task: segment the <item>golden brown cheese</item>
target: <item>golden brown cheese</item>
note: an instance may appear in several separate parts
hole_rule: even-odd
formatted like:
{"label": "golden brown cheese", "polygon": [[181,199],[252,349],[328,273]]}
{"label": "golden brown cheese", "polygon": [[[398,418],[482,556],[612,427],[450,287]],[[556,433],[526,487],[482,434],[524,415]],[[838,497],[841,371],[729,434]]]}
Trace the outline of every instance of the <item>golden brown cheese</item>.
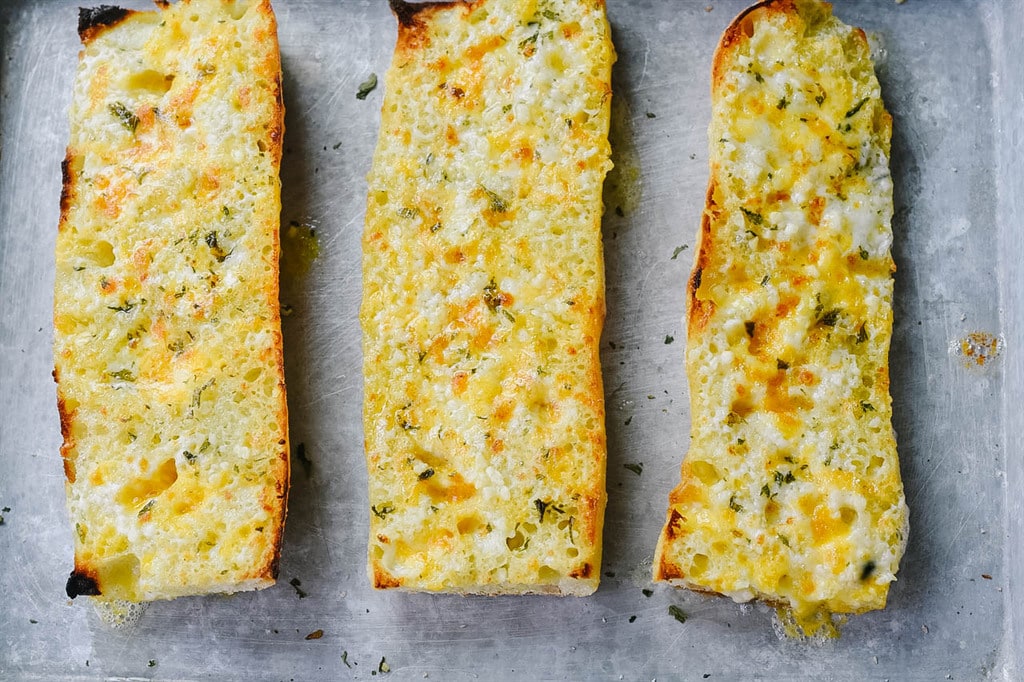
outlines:
{"label": "golden brown cheese", "polygon": [[286,409],[278,299],[279,171],[283,122],[276,23],[268,0],[182,0],[157,12],[137,12],[109,7],[81,11],[79,29],[83,45],[74,87],[56,258],[54,354],[69,512],[75,533],[75,567],[67,586],[68,594],[134,601],[266,587],[274,582],[284,521],[289,470]]}
{"label": "golden brown cheese", "polygon": [[758,598],[790,609],[796,623],[808,634],[830,626],[829,614],[882,609],[906,542],[907,516],[891,419],[888,355],[892,324],[892,183],[888,167],[892,118],[885,112],[864,33],[832,17],[830,5],[812,0],[770,0],[743,12],[726,31],[714,58],[710,131],[711,178],[690,291],[686,361],[691,393],[692,439],[655,556],[654,578],[743,600]]}
{"label": "golden brown cheese", "polygon": [[425,5],[391,3],[399,20],[398,43],[386,78],[380,136],[371,171],[363,247],[364,417],[370,505],[369,570],[374,586],[451,592],[588,594],[598,586],[605,491],[604,407],[598,348],[604,314],[604,282],[600,230],[602,181],[609,168],[610,69],[615,57],[601,0],[479,0]]}

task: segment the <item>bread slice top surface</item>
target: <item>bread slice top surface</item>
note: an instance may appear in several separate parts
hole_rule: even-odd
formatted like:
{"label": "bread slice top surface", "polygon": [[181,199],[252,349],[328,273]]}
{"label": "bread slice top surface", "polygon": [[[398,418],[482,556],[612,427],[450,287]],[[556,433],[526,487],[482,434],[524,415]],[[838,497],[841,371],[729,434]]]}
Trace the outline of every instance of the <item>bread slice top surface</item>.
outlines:
{"label": "bread slice top surface", "polygon": [[892,120],[885,111],[864,32],[841,23],[823,2],[777,0],[753,6],[729,26],[715,55],[712,78],[711,175],[694,267],[689,283],[686,361],[691,393],[691,441],[655,557],[654,578],[743,600],[757,598],[789,608],[805,633],[830,626],[829,614],[882,609],[906,542],[907,516],[893,431],[888,386],[888,354],[892,325],[892,184],[888,164]]}
{"label": "bread slice top surface", "polygon": [[287,422],[278,300],[279,167],[284,122],[275,18],[268,1],[183,0],[159,11],[82,11],[80,26],[83,47],[74,86],[56,257],[54,355],[70,518],[75,532],[75,569],[66,586],[70,597],[85,593],[106,600],[138,601],[266,587],[275,579],[285,513],[288,478]]}
{"label": "bread slice top surface", "polygon": [[605,492],[604,410],[598,347],[604,315],[604,286],[600,231],[602,181],[610,165],[608,140],[612,46],[603,3],[589,1],[527,2],[484,1],[399,7],[398,41],[386,81],[380,136],[371,172],[363,248],[364,414],[370,505],[369,573],[375,587],[450,592],[588,594],[598,585]]}

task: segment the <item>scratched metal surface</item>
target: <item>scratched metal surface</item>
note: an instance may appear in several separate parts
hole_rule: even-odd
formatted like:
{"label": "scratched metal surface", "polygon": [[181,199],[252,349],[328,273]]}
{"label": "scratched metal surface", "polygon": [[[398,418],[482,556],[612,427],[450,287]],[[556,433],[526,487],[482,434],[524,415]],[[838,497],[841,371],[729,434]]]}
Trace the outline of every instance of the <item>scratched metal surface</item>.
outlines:
{"label": "scratched metal surface", "polygon": [[[77,51],[74,2],[4,0],[0,8],[0,503],[0,678],[318,679],[331,677],[593,679],[1020,679],[1023,669],[1024,522],[1021,405],[1024,401],[1022,274],[1024,57],[1017,47],[1024,3],[995,0],[842,2],[837,14],[879,35],[886,50],[878,70],[895,123],[892,164],[896,180],[896,323],[891,358],[895,416],[912,524],[909,546],[887,610],[850,619],[840,640],[818,645],[782,641],[774,634],[770,610],[660,587],[645,597],[652,552],[688,435],[687,391],[682,366],[684,288],[705,187],[709,64],[716,39],[743,1],[676,2],[607,0],[619,57],[614,74],[614,171],[606,193],[607,324],[602,346],[607,402],[609,489],[602,587],[591,598],[469,598],[372,592],[364,573],[367,506],[360,420],[359,255],[365,184],[379,118],[380,88],[361,102],[354,95],[361,80],[387,67],[396,27],[383,1],[277,0],[287,112],[283,219],[316,225],[321,254],[304,277],[283,281],[282,301],[295,309],[284,325],[293,443],[305,443],[311,469],[296,462],[279,586],[260,593],[153,603],[134,627],[112,630],[86,604],[68,602],[62,591],[71,563],[71,534],[65,517],[51,358],[52,260],[69,92]],[[1000,357],[973,369],[953,350],[968,331],[993,334],[1004,342]],[[683,625],[667,614],[668,604],[679,604],[690,617]],[[622,467],[642,461],[641,476]]]}

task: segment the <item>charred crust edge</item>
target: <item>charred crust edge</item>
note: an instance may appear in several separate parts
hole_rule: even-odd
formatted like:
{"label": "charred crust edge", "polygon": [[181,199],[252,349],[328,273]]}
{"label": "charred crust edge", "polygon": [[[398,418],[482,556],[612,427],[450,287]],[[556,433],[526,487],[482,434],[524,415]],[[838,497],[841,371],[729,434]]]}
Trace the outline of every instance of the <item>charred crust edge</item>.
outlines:
{"label": "charred crust edge", "polygon": [[405,0],[387,0],[390,8],[398,20],[400,27],[405,28],[413,28],[424,25],[425,21],[421,14],[428,14],[450,8],[461,7],[467,11],[471,11],[483,3],[483,0],[438,0],[423,2],[409,2]]}
{"label": "charred crust edge", "polygon": [[79,8],[78,27],[78,34],[83,43],[89,42],[96,34],[105,29],[116,25],[135,12],[128,9],[110,5],[102,5],[91,8]]}
{"label": "charred crust edge", "polygon": [[66,583],[66,593],[69,598],[73,599],[79,596],[100,596],[101,594],[98,583],[94,577],[83,572],[79,572],[77,568],[72,571]]}
{"label": "charred crust edge", "polygon": [[391,10],[395,15],[401,27],[412,27],[418,23],[418,16],[420,12],[462,3],[448,2],[432,2],[412,3],[405,0],[387,0]]}
{"label": "charred crust edge", "polygon": [[62,180],[62,187],[60,199],[60,221],[59,225],[63,226],[66,221],[74,191],[74,178],[71,169],[71,164],[73,159],[71,150],[68,148],[65,159],[61,162]]}

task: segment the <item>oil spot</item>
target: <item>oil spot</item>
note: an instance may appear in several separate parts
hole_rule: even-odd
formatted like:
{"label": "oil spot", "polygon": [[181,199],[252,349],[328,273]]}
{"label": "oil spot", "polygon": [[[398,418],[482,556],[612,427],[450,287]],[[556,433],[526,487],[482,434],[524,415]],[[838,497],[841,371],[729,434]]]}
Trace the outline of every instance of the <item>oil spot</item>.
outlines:
{"label": "oil spot", "polygon": [[959,356],[966,367],[981,367],[990,366],[1002,353],[1005,343],[1001,337],[987,332],[979,332],[975,331],[966,334],[952,343],[951,352]]}
{"label": "oil spot", "polygon": [[281,270],[287,277],[294,278],[307,274],[320,252],[320,247],[315,226],[292,221],[282,230],[281,249]]}

